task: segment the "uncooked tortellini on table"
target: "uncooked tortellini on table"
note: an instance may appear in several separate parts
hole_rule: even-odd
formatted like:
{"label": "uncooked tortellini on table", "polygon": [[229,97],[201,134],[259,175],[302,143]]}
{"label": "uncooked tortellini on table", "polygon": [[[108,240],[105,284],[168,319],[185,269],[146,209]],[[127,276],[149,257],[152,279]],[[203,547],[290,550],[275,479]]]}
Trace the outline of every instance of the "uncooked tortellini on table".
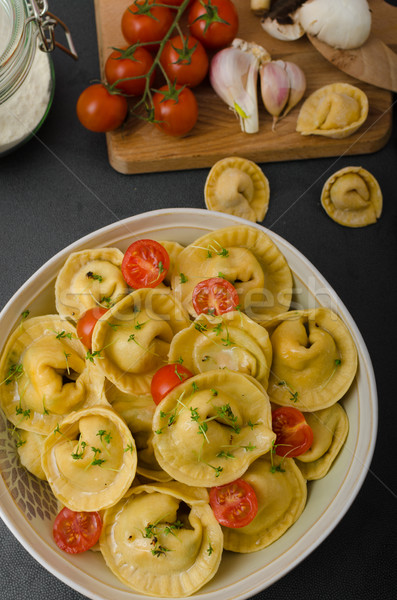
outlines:
{"label": "uncooked tortellini on table", "polygon": [[352,337],[348,329],[335,312],[323,307],[299,311],[291,311],[266,324],[273,348],[273,359],[267,392],[272,402],[284,406],[293,406],[304,412],[310,412],[322,409],[336,403],[349,389],[357,370],[357,351]]}
{"label": "uncooked tortellini on table", "polygon": [[373,175],[366,170],[360,167],[346,167],[332,174],[325,183],[321,195],[321,202],[323,207],[327,213],[333,220],[342,225],[350,227],[361,227],[376,223],[377,219],[381,216],[383,203],[382,193],[379,184]]}
{"label": "uncooked tortellini on table", "polygon": [[367,119],[369,107],[367,95],[360,89],[347,83],[335,83],[324,86],[315,91],[306,99],[301,108],[298,117],[296,130],[303,135],[319,135],[337,139],[346,138],[357,131]]}
{"label": "uncooked tortellini on table", "polygon": [[269,181],[259,166],[252,161],[239,157],[227,157],[214,164],[207,177],[204,190],[205,202],[208,209],[228,213],[252,221],[262,222],[268,210],[270,191]]}

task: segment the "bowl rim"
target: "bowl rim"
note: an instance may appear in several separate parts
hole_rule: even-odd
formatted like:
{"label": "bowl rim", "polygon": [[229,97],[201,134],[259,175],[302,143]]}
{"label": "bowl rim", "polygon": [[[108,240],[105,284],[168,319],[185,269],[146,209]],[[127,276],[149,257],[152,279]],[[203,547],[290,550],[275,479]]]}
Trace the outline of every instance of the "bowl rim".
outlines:
{"label": "bowl rim", "polygon": [[[314,265],[295,247],[283,237],[261,225],[229,214],[197,208],[167,208],[144,212],[112,223],[87,234],[60,250],[48,260],[13,294],[0,313],[0,326],[10,310],[43,274],[47,275],[46,282],[36,293],[36,298],[55,276],[60,266],[70,253],[84,248],[98,238],[111,238],[112,233],[125,227],[126,233],[123,239],[119,233],[117,240],[140,238],[142,230],[136,225],[158,220],[159,230],[179,226],[167,220],[176,216],[209,221],[203,227],[203,233],[230,225],[246,225],[265,232],[278,245],[284,246],[307,268],[311,270],[326,289],[348,326],[356,341],[364,365],[368,383],[371,413],[371,420],[368,426],[369,435],[364,454],[359,461],[359,468],[355,468],[355,478],[347,483],[345,476],[332,500],[313,526],[306,530],[296,543],[284,553],[247,576],[218,590],[202,593],[200,589],[195,595],[210,600],[218,599],[223,591],[222,600],[242,600],[249,598],[273,584],[293,569],[321,544],[347,513],[359,492],[368,473],[375,448],[378,422],[378,407],[376,383],[372,364],[366,344],[355,322],[347,308],[332,287]],[[4,491],[0,496],[0,516],[8,528],[33,558],[64,583],[92,600],[104,600],[105,596],[87,588],[86,580],[93,577],[65,560],[60,554],[48,547],[32,527],[26,529],[26,516],[22,524],[14,519],[18,512],[22,513],[11,498],[14,510],[3,503]],[[289,561],[263,582],[262,572],[281,558],[285,561],[286,554]],[[121,598],[142,599],[149,596],[117,588]],[[15,326],[14,320],[7,325],[2,342],[6,342],[9,334]],[[320,523],[323,525],[315,540],[307,541],[314,529],[316,533]],[[332,506],[337,511],[331,520],[326,518]],[[0,477],[0,490],[9,491],[2,477]],[[198,229],[198,224],[194,221],[190,227]],[[223,595],[227,589],[231,591],[227,596]],[[112,240],[102,245],[112,245]],[[350,494],[346,495],[340,495],[347,490]],[[189,227],[184,224],[181,229]],[[23,520],[24,514],[18,516]],[[217,221],[224,223],[218,226]],[[352,462],[348,470],[352,470]],[[302,544],[307,546],[301,549]]]}

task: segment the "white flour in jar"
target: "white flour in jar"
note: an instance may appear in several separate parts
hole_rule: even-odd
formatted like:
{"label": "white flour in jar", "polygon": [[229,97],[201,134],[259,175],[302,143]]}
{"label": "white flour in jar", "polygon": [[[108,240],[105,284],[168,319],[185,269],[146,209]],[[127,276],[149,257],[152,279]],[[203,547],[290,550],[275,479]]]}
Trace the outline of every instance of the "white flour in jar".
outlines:
{"label": "white flour in jar", "polygon": [[52,84],[50,61],[47,54],[37,49],[30,71],[22,84],[10,98],[0,105],[0,154],[9,150],[20,143],[34,131],[42,119],[47,109],[50,99]]}

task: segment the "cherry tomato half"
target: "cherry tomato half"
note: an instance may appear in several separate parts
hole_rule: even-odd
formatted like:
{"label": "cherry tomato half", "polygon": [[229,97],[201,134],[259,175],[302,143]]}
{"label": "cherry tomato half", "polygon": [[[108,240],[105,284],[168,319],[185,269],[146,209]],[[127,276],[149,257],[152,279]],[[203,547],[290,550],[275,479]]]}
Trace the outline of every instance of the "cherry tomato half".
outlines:
{"label": "cherry tomato half", "polygon": [[114,93],[110,93],[108,89],[102,84],[93,84],[85,89],[78,98],[76,109],[78,118],[82,125],[91,131],[98,132],[105,132],[114,130],[121,126],[127,116],[128,108],[127,100],[124,96]]}
{"label": "cherry tomato half", "polygon": [[102,528],[102,521],[99,512],[76,512],[65,507],[58,513],[53,525],[53,536],[56,543],[60,549],[70,554],[75,554],[83,552],[91,548],[98,542]]}
{"label": "cherry tomato half", "polygon": [[155,49],[167,33],[170,28],[174,18],[174,14],[167,6],[151,6],[155,0],[135,0],[124,12],[122,16],[121,25],[122,34],[130,45],[140,43],[157,42],[157,44],[148,44],[147,49]]}
{"label": "cherry tomato half", "polygon": [[256,494],[253,488],[249,483],[242,479],[238,479],[230,483],[224,485],[211,488],[209,495],[209,501],[212,509],[217,520],[221,525],[231,528],[240,528],[246,526],[253,520],[257,513],[258,509],[258,503]]}
{"label": "cherry tomato half", "polygon": [[302,412],[295,408],[286,406],[287,407],[280,407],[273,411],[272,416],[272,429],[276,434],[275,449],[277,455],[282,456],[294,457],[302,454],[308,450],[311,446],[313,441],[313,432],[311,428],[307,423]]}
{"label": "cherry tomato half", "polygon": [[163,85],[154,95],[153,98],[154,116],[157,127],[167,134],[177,137],[185,135],[193,128],[197,121],[198,115],[198,108],[197,101],[192,91],[187,87]]}
{"label": "cherry tomato half", "polygon": [[156,241],[149,239],[142,239],[132,243],[125,252],[121,267],[122,274],[128,285],[134,289],[147,288],[153,288],[162,282],[166,275],[170,264],[170,259],[168,254],[164,247]]}
{"label": "cherry tomato half", "polygon": [[191,33],[194,37],[201,41],[204,47],[211,49],[219,49],[230,45],[236,36],[239,28],[239,20],[236,8],[231,0],[196,0],[189,9],[188,22]]}
{"label": "cherry tomato half", "polygon": [[157,404],[173,389],[183,381],[193,376],[193,374],[184,366],[178,363],[173,363],[161,367],[154,375],[151,382],[151,394],[154,402]]}
{"label": "cherry tomato half", "polygon": [[[136,46],[113,51],[106,60],[105,67],[105,75],[109,84],[113,84],[118,81],[116,88],[128,95],[140,95],[144,93],[147,79],[144,77],[149,71],[153,64],[153,57],[144,47]],[[155,69],[151,74],[149,84],[152,85],[155,75]]]}
{"label": "cherry tomato half", "polygon": [[236,289],[230,282],[223,278],[219,277],[215,277],[201,281],[195,287],[192,294],[192,299],[193,307],[197,314],[205,313],[206,314],[212,314],[218,316],[222,314],[236,309],[239,303],[239,299]]}
{"label": "cherry tomato half", "polygon": [[192,36],[182,37],[178,34],[166,42],[162,53],[160,59],[161,64],[170,80],[182,85],[186,85],[194,87],[201,83],[207,74],[209,63],[207,54],[201,43]]}
{"label": "cherry tomato half", "polygon": [[87,349],[91,350],[92,344],[92,336],[94,328],[98,320],[106,313],[108,309],[98,306],[96,306],[90,309],[89,309],[82,314],[77,323],[76,330],[78,336]]}

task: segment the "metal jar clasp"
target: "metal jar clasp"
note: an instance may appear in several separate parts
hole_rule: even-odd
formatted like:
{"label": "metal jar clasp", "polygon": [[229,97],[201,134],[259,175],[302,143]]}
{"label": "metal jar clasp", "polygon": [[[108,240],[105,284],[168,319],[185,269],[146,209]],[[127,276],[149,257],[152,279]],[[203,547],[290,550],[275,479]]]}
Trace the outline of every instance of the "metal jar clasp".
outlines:
{"label": "metal jar clasp", "polygon": [[[38,33],[40,37],[40,49],[45,52],[52,52],[56,47],[59,48],[65,52],[70,56],[77,60],[78,55],[75,49],[69,28],[57,17],[48,11],[48,2],[45,0],[29,0],[29,4],[31,5],[33,14],[27,20],[26,22],[35,21],[38,27]],[[55,27],[58,23],[63,28],[65,35],[68,47],[67,47],[55,40]]]}

